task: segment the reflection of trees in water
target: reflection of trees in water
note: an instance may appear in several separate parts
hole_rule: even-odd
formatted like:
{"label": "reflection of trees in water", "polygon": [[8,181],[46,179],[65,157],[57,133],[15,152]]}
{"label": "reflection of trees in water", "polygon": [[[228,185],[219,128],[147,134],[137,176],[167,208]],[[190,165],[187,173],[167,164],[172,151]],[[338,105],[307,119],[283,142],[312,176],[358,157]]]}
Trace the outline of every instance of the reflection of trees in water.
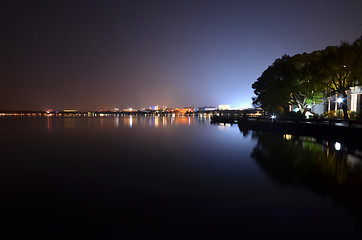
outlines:
{"label": "reflection of trees in water", "polygon": [[304,138],[293,137],[279,134],[265,133],[258,133],[258,142],[251,155],[262,169],[275,181],[283,185],[291,185],[308,189],[324,196],[329,196],[336,201],[345,207],[362,222],[362,167],[359,160],[359,164],[351,165],[348,160],[351,156],[350,154],[342,151],[336,151],[332,148],[327,147],[312,141],[308,141]]}

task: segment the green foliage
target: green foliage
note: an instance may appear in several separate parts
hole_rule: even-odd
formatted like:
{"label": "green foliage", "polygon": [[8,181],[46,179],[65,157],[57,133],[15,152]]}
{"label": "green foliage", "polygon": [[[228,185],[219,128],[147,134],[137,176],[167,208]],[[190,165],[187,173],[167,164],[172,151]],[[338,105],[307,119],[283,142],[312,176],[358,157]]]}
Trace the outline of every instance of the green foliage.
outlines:
{"label": "green foliage", "polygon": [[352,76],[352,69],[355,63],[357,57],[352,45],[350,45],[347,43],[343,42],[339,47],[333,46],[328,47],[323,51],[323,55],[319,61],[321,76],[325,79],[323,79],[331,91],[334,92],[340,93],[345,95],[345,91],[356,84],[356,80]]}
{"label": "green foliage", "polygon": [[331,119],[339,118],[343,118],[344,114],[342,109],[340,109],[336,111],[332,110],[328,112],[325,112],[324,115],[326,118],[333,118]]}
{"label": "green foliage", "polygon": [[336,111],[332,110],[328,112],[323,113],[325,114],[323,115],[327,118],[333,118],[334,115],[335,117],[335,112]]}
{"label": "green foliage", "polygon": [[324,99],[324,94],[320,93],[315,93],[311,95],[310,94],[309,98],[306,99],[306,103],[309,105],[315,105],[320,104],[324,102],[323,97]]}
{"label": "green foliage", "polygon": [[357,115],[358,114],[354,111],[348,111],[349,118],[354,119],[356,119]]}
{"label": "green foliage", "polygon": [[308,54],[304,54],[300,55],[296,55],[292,57],[285,55],[281,58],[276,60],[272,65],[268,67],[252,86],[257,97],[253,97],[253,104],[266,110],[270,111],[274,111],[281,106],[293,105],[299,107],[303,113],[308,104],[314,105],[320,102],[323,94],[319,93],[320,88],[317,81],[312,77],[310,70],[311,62]]}
{"label": "green foliage", "polygon": [[340,109],[336,111],[334,115],[338,118],[343,118],[344,114],[342,109]]}

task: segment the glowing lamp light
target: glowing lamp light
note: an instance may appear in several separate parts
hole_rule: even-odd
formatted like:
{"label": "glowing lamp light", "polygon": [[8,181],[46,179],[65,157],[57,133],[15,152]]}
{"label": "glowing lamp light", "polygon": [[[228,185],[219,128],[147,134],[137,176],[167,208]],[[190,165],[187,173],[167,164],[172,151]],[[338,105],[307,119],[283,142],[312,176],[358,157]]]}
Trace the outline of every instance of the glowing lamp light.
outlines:
{"label": "glowing lamp light", "polygon": [[307,119],[308,117],[308,119],[312,117],[314,115],[310,112],[306,112],[305,115]]}
{"label": "glowing lamp light", "polygon": [[341,144],[338,142],[336,142],[335,145],[335,150],[339,151],[341,148]]}
{"label": "glowing lamp light", "polygon": [[337,98],[337,102],[339,103],[343,102],[343,98]]}
{"label": "glowing lamp light", "polygon": [[276,115],[272,114],[274,115],[271,115],[271,119],[274,119],[272,120],[276,119]]}

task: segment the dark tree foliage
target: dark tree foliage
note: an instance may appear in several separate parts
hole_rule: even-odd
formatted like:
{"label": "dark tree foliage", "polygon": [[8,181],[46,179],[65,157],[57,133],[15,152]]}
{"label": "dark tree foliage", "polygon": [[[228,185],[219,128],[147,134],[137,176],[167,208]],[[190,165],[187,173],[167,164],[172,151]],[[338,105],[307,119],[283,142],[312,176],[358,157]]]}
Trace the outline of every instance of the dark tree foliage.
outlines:
{"label": "dark tree foliage", "polygon": [[322,99],[330,94],[337,94],[345,99],[342,105],[345,118],[348,118],[346,101],[347,91],[351,87],[362,84],[362,36],[352,44],[343,41],[339,46],[330,46],[322,50],[313,52],[309,54],[305,53],[292,56],[285,55],[281,58],[277,59],[272,65],[267,68],[252,86],[256,95],[253,99],[253,104],[266,110],[274,113],[278,108],[289,105],[297,107],[303,112],[308,105],[313,105],[322,102]]}
{"label": "dark tree foliage", "polygon": [[263,73],[252,86],[257,97],[253,98],[253,104],[261,107],[268,111],[274,112],[278,107],[282,106],[293,105],[298,107],[302,112],[306,109],[307,105],[318,103],[318,98],[321,98],[319,82],[313,76],[311,72],[313,70],[311,66],[313,62],[310,55],[306,54],[299,54],[292,57],[285,55],[280,59],[278,59],[265,71]]}
{"label": "dark tree foliage", "polygon": [[286,63],[290,57],[288,55],[284,55],[281,59],[277,59],[271,66],[269,66],[252,86],[257,97],[253,98],[253,104],[271,112],[276,112],[278,108],[287,105],[290,99],[288,87],[283,80],[283,76],[281,75],[283,67]]}
{"label": "dark tree foliage", "polygon": [[333,93],[337,94],[338,96],[343,98],[342,108],[344,113],[344,117],[348,118],[346,98],[347,98],[347,91],[351,87],[355,86],[359,83],[358,78],[358,72],[362,65],[358,66],[357,62],[358,58],[358,53],[354,47],[346,42],[342,42],[341,46],[330,46],[323,50],[320,60],[317,64],[320,70],[321,81],[326,83],[326,87]]}
{"label": "dark tree foliage", "polygon": [[357,85],[362,85],[362,36],[356,40],[353,44],[352,46],[355,54],[355,59],[351,67],[352,72],[351,75],[352,78],[355,79]]}

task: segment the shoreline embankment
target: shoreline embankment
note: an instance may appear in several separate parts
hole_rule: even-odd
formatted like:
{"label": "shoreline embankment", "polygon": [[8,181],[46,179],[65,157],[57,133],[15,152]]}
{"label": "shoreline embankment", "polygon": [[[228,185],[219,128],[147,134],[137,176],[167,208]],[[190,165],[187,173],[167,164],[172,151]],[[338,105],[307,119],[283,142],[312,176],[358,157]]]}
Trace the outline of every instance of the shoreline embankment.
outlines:
{"label": "shoreline embankment", "polygon": [[272,119],[248,117],[235,117],[213,116],[211,120],[214,123],[221,123],[238,124],[240,130],[267,131],[286,134],[306,136],[310,136],[343,141],[354,142],[355,144],[362,145],[362,121],[356,120],[332,119]]}

